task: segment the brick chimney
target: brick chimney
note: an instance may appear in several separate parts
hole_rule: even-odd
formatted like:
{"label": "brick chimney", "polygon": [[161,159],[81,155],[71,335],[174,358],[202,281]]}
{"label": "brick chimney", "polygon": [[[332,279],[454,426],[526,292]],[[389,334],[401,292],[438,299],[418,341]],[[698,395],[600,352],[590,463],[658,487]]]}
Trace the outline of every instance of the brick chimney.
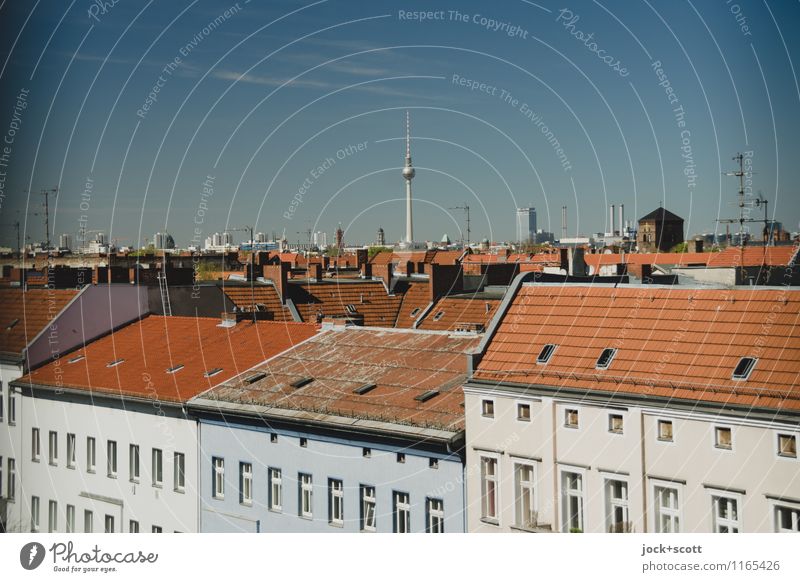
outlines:
{"label": "brick chimney", "polygon": [[264,278],[269,279],[274,283],[282,302],[285,301],[288,282],[288,274],[291,267],[290,263],[282,262],[278,264],[263,265],[263,274]]}
{"label": "brick chimney", "polygon": [[381,278],[384,282],[387,288],[391,288],[390,287],[393,271],[393,267],[391,263],[388,263],[383,265],[377,264],[370,265],[372,269],[372,275]]}

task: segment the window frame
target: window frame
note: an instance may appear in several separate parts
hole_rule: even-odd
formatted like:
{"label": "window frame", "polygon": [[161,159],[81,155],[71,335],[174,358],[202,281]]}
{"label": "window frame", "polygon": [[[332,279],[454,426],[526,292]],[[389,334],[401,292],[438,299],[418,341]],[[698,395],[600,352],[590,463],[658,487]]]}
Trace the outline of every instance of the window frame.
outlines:
{"label": "window frame", "polygon": [[[683,512],[683,492],[684,484],[677,482],[658,479],[650,479],[651,500],[651,504],[653,524],[653,531],[656,533],[681,533],[681,528],[684,523]],[[676,498],[677,509],[671,508],[666,508],[660,505],[660,498],[657,491],[661,489],[666,490],[674,490],[676,493]],[[661,526],[661,519],[664,509],[668,510],[666,514],[671,523],[677,523],[677,529],[670,531],[662,531]]]}
{"label": "window frame", "polygon": [[[712,427],[712,445],[715,450],[728,452],[732,452],[734,449],[734,434],[733,427],[729,425],[720,425],[714,424]],[[718,436],[718,430],[728,430],[730,435],[730,441],[729,446],[721,445]]]}
{"label": "window frame", "polygon": [[[669,444],[675,444],[675,424],[674,419],[668,418],[656,418],[656,440],[658,443]],[[661,436],[661,432],[662,422],[664,425],[669,424],[670,428],[670,438],[664,438]]]}
{"label": "window frame", "polygon": [[212,498],[219,500],[224,500],[225,494],[225,480],[224,476],[225,468],[225,462],[223,457],[212,456],[211,462],[212,474]]}
{"label": "window frame", "polygon": [[[445,521],[444,506],[444,500],[440,498],[426,497],[426,533],[445,533],[445,529],[444,525]],[[438,507],[433,506],[438,503]]]}
{"label": "window frame", "polygon": [[86,461],[86,473],[96,473],[96,441],[95,437],[87,436]]}
{"label": "window frame", "polygon": [[118,453],[117,446],[117,442],[109,439],[107,442],[107,476],[110,478],[117,478],[118,463],[117,454]]}
{"label": "window frame", "polygon": [[[500,521],[500,462],[499,455],[482,452],[479,453],[480,476],[480,499],[481,521],[487,523],[494,525],[499,525]],[[490,474],[485,470],[492,465],[494,473]]]}
{"label": "window frame", "polygon": [[49,500],[48,505],[48,533],[53,533],[58,531],[58,504],[56,500]]}
{"label": "window frame", "polygon": [[[741,533],[742,529],[742,519],[743,497],[741,494],[729,491],[710,488],[708,490],[711,503],[711,531],[714,533]],[[732,502],[735,506],[736,519],[720,517],[718,510],[722,502],[728,504]],[[736,531],[730,531],[726,532],[718,531],[723,527],[728,527],[729,530],[736,529]]]}
{"label": "window frame", "polygon": [[411,533],[411,508],[410,493],[399,491],[392,491],[393,533]]}
{"label": "window frame", "polygon": [[[608,412],[608,430],[607,432],[613,435],[624,435],[625,417],[623,413],[619,411],[613,412]],[[618,418],[620,422],[620,426],[618,430],[613,427],[615,418]]]}
{"label": "window frame", "polygon": [[269,494],[268,505],[269,510],[277,512],[282,512],[283,507],[282,500],[283,496],[282,477],[282,469],[274,467],[268,467]]}
{"label": "window frame", "polygon": [[[605,528],[608,533],[633,533],[632,522],[630,518],[630,481],[621,474],[603,473],[603,479],[605,512]],[[614,497],[614,484],[619,483],[623,485],[625,497]],[[616,520],[615,514],[617,509],[621,509],[623,513],[624,518],[621,522]],[[618,527],[619,523],[625,524],[621,532]],[[627,531],[628,524],[631,524],[631,529]]]}
{"label": "window frame", "polygon": [[[580,408],[576,406],[564,406],[563,408],[564,418],[563,427],[571,429],[580,429]],[[570,423],[570,414],[574,412],[574,423]]]}
{"label": "window frame", "polygon": [[495,418],[495,400],[492,398],[481,398],[481,416],[484,418]]}
{"label": "window frame", "polygon": [[[797,452],[797,446],[798,434],[790,430],[774,430],[775,438],[775,453],[777,458],[787,461],[797,461],[798,457]],[[794,455],[786,454],[781,452],[781,437],[788,437],[794,441]]]}
{"label": "window frame", "polygon": [[185,493],[186,479],[185,454],[181,452],[173,451],[173,491],[179,493]]}
{"label": "window frame", "polygon": [[77,442],[75,433],[67,433],[66,448],[66,467],[69,469],[76,469],[76,456],[77,458],[76,446]]}
{"label": "window frame", "polygon": [[[560,528],[563,533],[582,533],[586,531],[586,468],[580,467],[558,464],[558,471],[559,487],[561,503]],[[572,522],[572,515],[570,509],[570,501],[573,497],[577,498],[579,502],[577,514],[578,524],[579,527],[573,527]],[[579,479],[580,489],[568,489],[565,480],[565,475],[576,475]],[[572,532],[573,529],[581,530],[578,532]]]}
{"label": "window frame", "polygon": [[239,461],[239,504],[247,506],[252,506],[253,502],[253,466],[252,462],[244,461]]}
{"label": "window frame", "polygon": [[151,479],[152,487],[157,488],[163,488],[163,449],[153,447],[151,451]]}
{"label": "window frame", "polygon": [[[359,489],[360,493],[360,530],[364,532],[373,532],[377,531],[377,505],[376,486],[361,484]],[[371,526],[367,522],[370,514],[368,510],[371,506]]]}
{"label": "window frame", "polygon": [[129,520],[129,524],[128,533],[140,533],[140,525],[138,520],[130,519]]}
{"label": "window frame", "polygon": [[298,475],[298,516],[304,519],[313,519],[313,475],[309,473],[304,473],[300,472]]}
{"label": "window frame", "polygon": [[58,431],[49,431],[48,436],[48,464],[51,466],[58,466]]}
{"label": "window frame", "polygon": [[8,422],[7,420],[9,426],[16,426],[16,402],[15,391],[13,387],[9,385],[8,390],[7,400],[8,406],[7,414]]}
{"label": "window frame", "polygon": [[110,514],[104,514],[104,533],[115,533],[115,517]]}
{"label": "window frame", "polygon": [[336,527],[344,527],[344,485],[342,479],[328,478],[328,519],[329,525]]}
{"label": "window frame", "polygon": [[[538,524],[538,507],[539,509],[538,496],[539,491],[538,482],[538,463],[530,459],[516,458],[512,457],[513,469],[514,504],[514,526],[518,529],[530,531],[536,528]],[[533,517],[533,520],[526,523],[524,517],[525,510],[522,498],[526,492],[530,499],[529,518]],[[522,479],[521,471],[526,468],[530,468],[531,472],[531,477],[528,481]]]}
{"label": "window frame", "polygon": [[75,527],[76,509],[75,505],[67,504],[65,511],[65,529],[66,533],[75,533]]}
{"label": "window frame", "polygon": [[[596,361],[595,369],[600,370],[608,370],[613,362],[619,349],[611,347],[613,348],[604,348],[601,352]],[[609,354],[606,362],[601,365],[601,360],[607,351]]]}
{"label": "window frame", "polygon": [[[532,421],[532,411],[531,402],[518,401],[514,404],[516,404],[516,420],[520,422],[526,422],[528,423]],[[527,409],[527,417],[521,414],[523,409]]]}
{"label": "window frame", "polygon": [[[800,504],[779,499],[770,500],[770,507],[772,515],[774,533],[800,533]],[[792,523],[792,527],[788,529],[782,528],[778,513],[782,511],[789,511]]]}
{"label": "window frame", "polygon": [[31,527],[30,532],[40,532],[40,498],[37,496],[31,496]]}
{"label": "window frame", "polygon": [[132,483],[139,483],[141,474],[140,463],[141,463],[140,454],[140,446],[137,444],[129,444],[129,481]]}
{"label": "window frame", "polygon": [[41,444],[40,440],[41,438],[40,429],[37,427],[32,427],[31,432],[31,461],[34,462],[39,463],[41,458]]}
{"label": "window frame", "polygon": [[6,498],[8,502],[16,502],[16,463],[15,458],[7,458],[7,485]]}
{"label": "window frame", "polygon": [[[737,363],[731,374],[731,379],[734,381],[739,381],[743,382],[749,379],[757,364],[759,358],[752,356],[742,356]],[[740,374],[736,374],[736,371],[745,360],[749,360],[748,366],[747,364],[745,368]]]}
{"label": "window frame", "polygon": [[84,513],[84,533],[93,533],[94,529],[93,516],[93,511],[85,508]]}
{"label": "window frame", "polygon": [[555,352],[558,347],[558,344],[549,343],[544,345],[537,356],[536,363],[538,365],[547,365],[552,358]]}

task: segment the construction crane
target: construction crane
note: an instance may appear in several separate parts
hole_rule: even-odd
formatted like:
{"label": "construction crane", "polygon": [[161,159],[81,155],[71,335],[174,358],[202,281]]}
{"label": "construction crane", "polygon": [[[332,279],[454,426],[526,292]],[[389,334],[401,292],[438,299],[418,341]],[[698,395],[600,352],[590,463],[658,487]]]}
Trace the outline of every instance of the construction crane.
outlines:
{"label": "construction crane", "polygon": [[[470,243],[471,228],[470,227],[470,209],[469,205],[465,202],[462,206],[450,207],[449,210],[461,210],[465,211],[466,217],[466,247],[469,247]],[[463,236],[462,241],[463,243]]]}

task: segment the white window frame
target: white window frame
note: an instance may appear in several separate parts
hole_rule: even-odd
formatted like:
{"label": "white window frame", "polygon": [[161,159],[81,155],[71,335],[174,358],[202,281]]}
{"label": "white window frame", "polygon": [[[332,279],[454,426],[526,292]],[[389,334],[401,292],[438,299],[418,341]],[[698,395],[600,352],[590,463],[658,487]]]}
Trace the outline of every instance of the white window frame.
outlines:
{"label": "white window frame", "polygon": [[0,380],[0,422],[2,422],[4,418],[5,400],[4,392],[3,387],[3,382],[4,381]]}
{"label": "white window frame", "polygon": [[426,533],[444,533],[444,501],[440,498],[432,498],[428,497],[426,500]]}
{"label": "white window frame", "polygon": [[93,511],[88,509],[84,511],[84,533],[93,533]]}
{"label": "white window frame", "polygon": [[[712,445],[715,451],[732,452],[734,449],[734,431],[732,426],[728,425],[712,424]],[[726,447],[719,444],[717,430],[730,430],[730,445]]]}
{"label": "white window frame", "polygon": [[156,488],[163,488],[163,449],[152,448],[151,457],[151,476],[152,486]]}
{"label": "white window frame", "polygon": [[[516,401],[515,405],[516,411],[516,420],[520,422],[524,422],[528,423],[532,421],[532,409],[531,402],[525,401]],[[521,410],[523,407],[527,407],[528,414],[527,418],[520,415]]]}
{"label": "white window frame", "polygon": [[[653,523],[652,531],[658,533],[680,533],[684,522],[683,516],[684,496],[683,492],[684,486],[682,483],[657,479],[650,479],[651,501],[651,512]],[[673,508],[666,508],[660,505],[660,499],[658,495],[658,489],[670,489],[676,491],[676,497],[677,509]],[[669,532],[662,531],[661,520],[662,515],[666,515],[673,525],[677,522],[677,529]]]}
{"label": "white window frame", "polygon": [[8,501],[11,502],[15,501],[16,497],[16,464],[14,458],[8,458],[7,461],[8,473],[7,477],[8,481],[6,496]]}
{"label": "white window frame", "polygon": [[[792,430],[774,430],[775,438],[774,436],[775,455],[777,458],[785,461],[794,462],[798,460],[797,449],[797,444],[800,439],[800,435]],[[780,453],[780,440],[781,436],[785,436],[794,437],[795,447],[795,455],[793,456]]]}
{"label": "white window frame", "polygon": [[362,531],[372,532],[376,531],[377,521],[377,509],[376,490],[375,486],[362,484],[360,487],[361,512],[360,521]]}
{"label": "white window frame", "polygon": [[[517,528],[527,530],[533,529],[537,526],[538,518],[538,488],[537,484],[538,476],[538,469],[537,462],[529,459],[515,458],[512,457],[513,466],[514,508],[514,523]],[[531,479],[522,479],[521,471],[526,468],[530,468],[531,472]],[[525,504],[522,499],[527,495],[529,506],[527,520],[525,514]]]}
{"label": "white window frame", "polygon": [[344,522],[344,489],[343,480],[339,479],[329,478],[328,482],[329,498],[329,524],[333,526],[343,526]]}
{"label": "white window frame", "polygon": [[[481,398],[480,409],[482,418],[495,418],[496,410],[496,404],[494,398]],[[488,412],[489,408],[492,411]]]}
{"label": "white window frame", "polygon": [[214,499],[220,500],[224,499],[225,488],[224,471],[224,458],[220,457],[212,457],[212,495]]}
{"label": "white window frame", "polygon": [[86,458],[87,464],[87,473],[95,473],[96,467],[96,441],[95,437],[90,437],[90,435],[87,439],[87,454]]}
{"label": "white window frame", "polygon": [[252,505],[253,499],[253,464],[250,462],[240,461],[239,466],[239,483],[240,487],[239,496],[239,503],[243,505]]}
{"label": "white window frame", "polygon": [[392,495],[393,503],[393,529],[394,533],[411,533],[411,511],[410,494],[407,492],[393,491]]}
{"label": "white window frame", "polygon": [[4,459],[2,455],[0,455],[0,499],[4,498],[3,497],[4,483],[3,479],[4,477]]}
{"label": "white window frame", "polygon": [[[656,417],[656,442],[663,444],[675,444],[676,441],[675,436],[676,428],[675,424],[675,420],[671,418],[660,418]],[[661,437],[661,423],[669,423],[671,427],[671,439],[666,439]]]}
{"label": "white window frame", "polygon": [[58,504],[56,500],[49,500],[48,507],[48,533],[58,532]]}
{"label": "white window frame", "polygon": [[12,426],[16,425],[16,404],[15,391],[13,387],[9,385],[8,394],[8,413],[7,411],[8,419],[8,424]]}
{"label": "white window frame", "polygon": [[129,522],[129,533],[140,533],[140,525],[138,521],[136,520],[130,519]]}
{"label": "white window frame", "polygon": [[57,431],[49,431],[48,442],[48,461],[51,466],[58,466],[58,435]]}
{"label": "white window frame", "polygon": [[133,483],[140,483],[140,446],[137,444],[129,444],[129,480]]}
{"label": "white window frame", "polygon": [[[711,506],[711,524],[713,533],[740,533],[742,530],[742,520],[743,496],[739,493],[708,488],[708,492],[710,496]],[[730,509],[733,504],[736,514],[736,519],[720,517],[719,510],[723,505]],[[726,526],[729,531],[725,532],[719,531]]]}
{"label": "white window frame", "polygon": [[186,469],[185,464],[185,454],[181,452],[173,452],[173,490],[178,493],[185,493],[185,474]]}
{"label": "white window frame", "polygon": [[107,476],[110,478],[116,478],[118,466],[117,461],[117,442],[113,440],[107,440]]}
{"label": "white window frame", "polygon": [[299,500],[298,507],[300,517],[306,519],[313,519],[313,476],[308,473],[298,473],[298,496]]}
{"label": "white window frame", "polygon": [[76,510],[75,505],[67,504],[65,513],[66,517],[66,533],[76,533],[75,526]]}
{"label": "white window frame", "polygon": [[[631,533],[633,529],[627,530],[629,524],[633,523],[630,517],[629,505],[630,501],[630,482],[625,476],[618,474],[607,474],[603,473],[604,481],[603,480],[605,499],[605,521],[606,531],[610,533]],[[614,483],[621,483],[623,486],[624,497],[617,497],[614,493]],[[621,522],[616,520],[616,511],[619,509],[622,513],[623,518]],[[624,524],[622,531],[619,532],[618,523]]]}
{"label": "white window frame", "polygon": [[[569,533],[573,526],[571,523],[570,504],[570,500],[574,497],[579,500],[577,516],[578,524],[577,528],[582,532],[586,532],[586,472],[585,468],[566,465],[558,465],[558,474],[561,505],[560,519],[562,532]],[[575,474],[579,479],[580,489],[567,489],[568,485],[565,479],[568,474],[570,475]]]}
{"label": "white window frame", "polygon": [[104,514],[104,533],[115,533],[115,519],[113,515],[109,514]]}
{"label": "white window frame", "polygon": [[31,532],[38,532],[40,528],[40,498],[37,496],[31,496]]}
{"label": "white window frame", "polygon": [[31,458],[32,462],[40,462],[41,455],[40,444],[40,429],[37,427],[33,427],[31,430]]}
{"label": "white window frame", "polygon": [[[581,412],[579,407],[569,405],[571,406],[563,406],[562,408],[564,421],[563,422],[563,427],[571,429],[580,429],[580,422]],[[574,412],[575,416],[575,423],[571,424],[569,421],[570,412]]]}
{"label": "white window frame", "polygon": [[273,511],[280,512],[282,511],[282,474],[281,469],[272,467],[268,468],[269,480],[269,509]]}
{"label": "white window frame", "polygon": [[163,528],[160,526],[156,525],[152,525],[151,528],[151,533],[156,533],[158,534],[163,533]]}
{"label": "white window frame", "polygon": [[73,433],[67,433],[66,448],[66,467],[69,469],[76,469],[76,435]]}
{"label": "white window frame", "polygon": [[[499,513],[500,501],[500,464],[499,455],[480,452],[479,465],[480,463],[480,477],[481,521],[499,526],[500,517]],[[493,465],[494,470],[493,474],[488,473],[487,469]],[[490,499],[490,494],[494,498],[492,503]]]}
{"label": "white window frame", "polygon": [[[792,502],[785,501],[778,499],[770,500],[770,506],[773,522],[773,531],[776,533],[800,533],[800,504]],[[779,511],[788,511],[792,522],[791,527],[787,529],[781,527],[781,523],[779,519]]]}
{"label": "white window frame", "polygon": [[[621,411],[612,411],[608,413],[608,433],[614,435],[623,435],[625,428],[626,421],[625,414]],[[618,430],[613,428],[613,417],[619,417],[621,421],[621,428]]]}

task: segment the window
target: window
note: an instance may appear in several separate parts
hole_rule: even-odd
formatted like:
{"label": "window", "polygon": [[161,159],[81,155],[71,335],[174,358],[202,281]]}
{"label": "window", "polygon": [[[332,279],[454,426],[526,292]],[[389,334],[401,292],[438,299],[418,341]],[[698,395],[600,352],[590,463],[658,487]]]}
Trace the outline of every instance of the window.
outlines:
{"label": "window", "polygon": [[116,478],[117,472],[117,445],[116,441],[109,440],[107,443],[107,473],[108,477]]}
{"label": "window", "polygon": [[40,432],[39,428],[32,428],[32,439],[31,443],[32,451],[31,453],[33,462],[39,462],[40,458]]}
{"label": "window", "polygon": [[481,514],[483,519],[497,521],[497,497],[498,493],[497,488],[498,479],[497,470],[497,459],[490,457],[481,457]]}
{"label": "window", "polygon": [[578,423],[579,417],[577,409],[566,408],[565,411],[565,419],[564,423],[565,427],[574,428],[578,428]]}
{"label": "window", "polygon": [[439,460],[435,458],[429,458],[429,468],[434,469],[438,469],[439,467]]}
{"label": "window", "polygon": [[16,425],[16,404],[14,390],[12,387],[9,387],[8,396],[8,425]]}
{"label": "window", "polygon": [[778,434],[778,455],[782,457],[798,458],[797,457],[796,436],[787,434]]}
{"label": "window", "polygon": [[74,505],[69,505],[69,503],[66,507],[66,533],[75,533],[75,516],[76,514]]}
{"label": "window", "polygon": [[606,494],[606,525],[608,533],[628,533],[632,531],[632,525],[629,520],[628,499],[628,483],[624,481],[615,479],[607,479],[605,482]]}
{"label": "window", "polygon": [[307,447],[308,443],[307,438],[301,437],[299,440],[300,447],[304,447],[303,448]]}
{"label": "window", "polygon": [[361,493],[361,531],[376,531],[376,502],[375,487],[363,485],[360,487]]}
{"label": "window", "polygon": [[343,483],[341,480],[333,479],[329,479],[328,483],[329,493],[329,523],[332,525],[339,526],[343,525],[344,520],[343,511]]}
{"label": "window", "polygon": [[185,488],[185,455],[182,453],[174,452],[173,457],[173,487],[175,492],[184,492]]}
{"label": "window", "polygon": [[535,470],[533,464],[523,463],[515,463],[514,467],[515,509],[515,522],[517,527],[526,529],[530,529],[536,527],[538,518],[535,500]]}
{"label": "window", "polygon": [[152,485],[155,487],[162,487],[163,481],[163,454],[162,450],[153,448],[152,451]]}
{"label": "window", "polygon": [[662,486],[654,486],[655,522],[656,532],[661,533],[675,533],[680,531],[680,506],[679,491],[676,487]]}
{"label": "window", "polygon": [[84,533],[93,533],[93,512],[90,510],[84,510]]}
{"label": "window", "polygon": [[406,461],[406,457],[405,453],[398,452],[396,456],[396,461],[399,463],[405,463]]}
{"label": "window", "polygon": [[584,531],[583,494],[583,476],[579,473],[567,471],[562,471],[562,531],[572,533],[580,533]]}
{"label": "window", "polygon": [[239,503],[248,505],[252,504],[252,496],[253,472],[252,463],[240,462],[239,465]]}
{"label": "window", "polygon": [[624,423],[622,414],[613,413],[608,415],[608,431],[612,433],[619,434],[623,434],[623,429]]}
{"label": "window", "polygon": [[410,313],[410,317],[414,317],[419,313],[421,309],[418,307],[416,308],[414,308]]}
{"label": "window", "polygon": [[87,472],[91,473],[95,473],[96,459],[96,455],[95,444],[96,442],[94,437],[87,437]]}
{"label": "window", "polygon": [[212,459],[213,472],[212,477],[212,486],[213,488],[212,493],[214,498],[219,499],[224,499],[224,458],[214,457]]}
{"label": "window", "polygon": [[371,448],[368,448],[366,447],[362,449],[362,456],[365,458],[371,458]]}
{"label": "window", "polygon": [[139,522],[135,520],[129,520],[129,533],[139,533],[140,531]]}
{"label": "window", "polygon": [[67,433],[67,456],[66,460],[67,468],[74,469],[76,465],[76,436],[72,433]]}
{"label": "window", "polygon": [[58,445],[57,432],[53,431],[49,431],[49,448],[48,452],[49,456],[49,464],[54,466],[57,465],[58,459]]}
{"label": "window", "polygon": [[555,350],[556,346],[555,344],[545,344],[537,357],[537,364],[543,365],[548,363],[553,354]]}
{"label": "window", "polygon": [[671,442],[673,441],[673,425],[672,421],[666,420],[658,420],[658,440],[662,441]]}
{"label": "window", "polygon": [[4,408],[3,384],[1,380],[0,383],[0,422],[3,422]]}
{"label": "window", "polygon": [[490,400],[482,400],[482,416],[492,418],[494,417],[494,401]]}
{"label": "window", "polygon": [[394,530],[395,533],[410,533],[410,497],[408,493],[398,492],[393,492],[393,498]]}
{"label": "window", "polygon": [[159,534],[163,532],[163,528],[160,526],[156,525],[152,525],[151,530],[152,533],[159,533]]}
{"label": "window", "polygon": [[7,499],[11,501],[15,500],[16,482],[15,463],[15,459],[9,458],[7,462],[8,464],[8,474]]}
{"label": "window", "polygon": [[2,490],[3,492],[3,458],[4,457],[0,456],[0,499],[2,499],[3,495]]}
{"label": "window", "polygon": [[605,348],[601,353],[597,360],[596,365],[596,369],[608,369],[616,354],[617,350],[616,348]]}
{"label": "window", "polygon": [[40,501],[38,496],[32,496],[31,501],[31,531],[35,532],[39,531],[40,517]]}
{"label": "window", "polygon": [[278,435],[275,433],[271,433],[270,436],[270,442],[273,443],[277,443],[278,441]]}
{"label": "window", "polygon": [[269,508],[274,511],[282,511],[282,479],[281,470],[276,468],[269,468]]}
{"label": "window", "polygon": [[517,420],[529,422],[531,418],[531,409],[529,404],[517,403]]}
{"label": "window", "polygon": [[742,357],[732,373],[732,379],[737,380],[747,380],[752,372],[757,361],[757,358],[747,357]]}
{"label": "window", "polygon": [[52,533],[57,531],[58,527],[58,520],[57,501],[53,500],[50,500],[48,506],[48,532]]}
{"label": "window", "polygon": [[715,448],[725,449],[729,450],[732,449],[732,429],[728,427],[714,427],[715,439]]}
{"label": "window", "polygon": [[444,517],[443,500],[439,499],[429,498],[426,501],[426,512],[427,516],[426,531],[428,533],[444,533]]}
{"label": "window", "polygon": [[115,529],[114,528],[114,516],[106,514],[104,518],[104,533],[114,533]]}
{"label": "window", "polygon": [[733,497],[712,495],[713,521],[713,529],[714,533],[739,533],[740,529],[739,506],[739,499]]}
{"label": "window", "polygon": [[433,321],[437,321],[441,319],[444,315],[444,311],[440,311],[436,313],[433,318]]}
{"label": "window", "polygon": [[356,314],[357,312],[357,310],[354,304],[350,304],[346,305],[346,310],[348,314]]}
{"label": "window", "polygon": [[299,496],[300,500],[299,505],[299,516],[310,519],[312,518],[312,499],[313,491],[312,476],[308,474],[303,474],[301,473],[298,480],[299,484]]}
{"label": "window", "polygon": [[774,510],[775,512],[775,533],[796,533],[800,532],[800,508],[796,508],[776,505]]}
{"label": "window", "polygon": [[131,444],[129,447],[129,478],[131,482],[138,483],[140,478],[140,450],[139,445]]}

